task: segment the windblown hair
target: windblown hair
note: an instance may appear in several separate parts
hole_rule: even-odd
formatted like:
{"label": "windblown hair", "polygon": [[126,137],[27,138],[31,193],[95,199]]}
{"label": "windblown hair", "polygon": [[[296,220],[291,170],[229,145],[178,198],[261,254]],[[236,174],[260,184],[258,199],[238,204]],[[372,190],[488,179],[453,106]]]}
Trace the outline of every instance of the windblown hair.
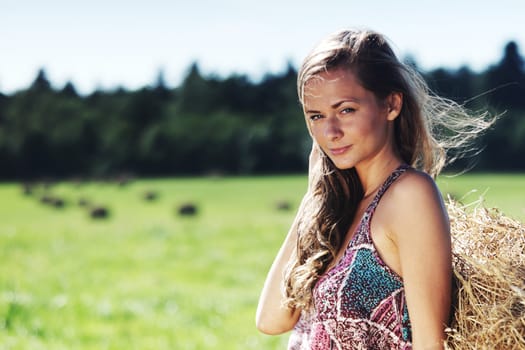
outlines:
{"label": "windblown hair", "polygon": [[[384,36],[372,31],[344,30],[328,36],[306,57],[299,71],[297,84],[299,99],[303,106],[307,83],[318,77],[320,73],[343,68],[353,72],[362,86],[373,93],[379,101],[384,101],[393,92],[402,92],[403,102],[399,116],[394,121],[394,147],[404,162],[435,177],[446,164],[472,151],[473,140],[495,121],[484,114],[473,116],[461,105],[433,94],[421,76],[409,66],[399,61]],[[297,245],[284,279],[286,306],[294,308],[309,309],[312,305],[312,291],[317,281],[334,260],[354,218],[359,203],[363,197],[363,189],[354,168],[345,170],[337,169],[329,158],[319,149],[320,158],[316,167],[311,170],[311,182],[309,192],[298,215],[297,232],[298,236]]]}

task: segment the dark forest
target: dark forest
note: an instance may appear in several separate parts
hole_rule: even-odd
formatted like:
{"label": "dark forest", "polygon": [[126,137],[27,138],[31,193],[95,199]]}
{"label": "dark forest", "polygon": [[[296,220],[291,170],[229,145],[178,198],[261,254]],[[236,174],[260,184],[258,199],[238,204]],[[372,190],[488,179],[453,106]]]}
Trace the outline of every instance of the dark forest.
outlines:
{"label": "dark forest", "polygon": [[[307,166],[307,156],[311,142],[306,130],[296,92],[296,68],[290,64],[282,73],[269,74],[257,82],[242,74],[222,78],[212,75],[202,75],[197,62],[189,67],[183,83],[176,87],[167,87],[161,71],[153,84],[134,91],[122,88],[110,91],[95,91],[87,96],[78,94],[73,84],[69,83],[57,90],[47,78],[45,68],[41,69],[30,87],[9,95],[0,93],[0,178],[4,180],[48,178],[101,177],[128,174],[136,176],[168,176],[221,174],[244,175],[304,172]],[[451,170],[468,168],[474,171],[525,171],[525,73],[523,59],[515,42],[508,42],[500,60],[479,73],[466,66],[456,69],[439,68],[421,73],[434,91],[475,111],[487,110],[494,114],[503,113],[494,128],[479,138],[480,154],[450,165]],[[409,60],[412,65],[417,69],[417,62]]]}

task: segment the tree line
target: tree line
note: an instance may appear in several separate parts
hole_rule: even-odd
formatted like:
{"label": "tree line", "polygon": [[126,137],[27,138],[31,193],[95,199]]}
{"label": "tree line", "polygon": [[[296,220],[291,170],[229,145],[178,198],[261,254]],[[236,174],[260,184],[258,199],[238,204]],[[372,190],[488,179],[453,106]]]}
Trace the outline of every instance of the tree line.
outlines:
{"label": "tree line", "polygon": [[[84,96],[78,94],[73,84],[68,82],[61,90],[53,88],[43,68],[29,87],[9,95],[0,93],[0,179],[26,179],[48,177],[62,178],[75,176],[96,177],[124,174],[143,176],[159,176],[209,174],[256,174],[301,172],[306,169],[310,142],[296,93],[297,69],[290,63],[282,73],[268,74],[257,82],[244,75],[234,75],[224,78],[203,75],[197,63],[192,63],[182,83],[176,87],[168,87],[161,71],[153,84],[134,91],[121,88],[109,91],[98,90]],[[456,163],[457,168],[468,166],[481,171],[525,171],[525,69],[516,42],[509,42],[505,47],[501,60],[480,72],[474,72],[467,66],[456,69],[439,68],[421,73],[433,90],[474,110],[488,110],[493,113],[505,112],[494,128],[478,140],[484,150],[474,158]],[[414,59],[406,60],[418,70]]]}

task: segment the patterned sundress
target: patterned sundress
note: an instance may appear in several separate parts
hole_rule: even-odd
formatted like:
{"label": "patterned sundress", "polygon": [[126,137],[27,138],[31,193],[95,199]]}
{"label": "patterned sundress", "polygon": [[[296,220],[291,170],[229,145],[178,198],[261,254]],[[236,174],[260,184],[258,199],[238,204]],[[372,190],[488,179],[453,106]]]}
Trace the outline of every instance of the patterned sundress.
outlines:
{"label": "patterned sundress", "polygon": [[411,350],[411,327],[407,309],[403,282],[400,276],[388,267],[380,257],[371,238],[370,231],[370,222],[381,197],[393,182],[410,167],[402,164],[385,181],[366,210],[341,260],[321,277],[315,285],[313,293],[314,306],[309,313],[303,312],[289,339],[288,349],[292,350],[371,349]]}

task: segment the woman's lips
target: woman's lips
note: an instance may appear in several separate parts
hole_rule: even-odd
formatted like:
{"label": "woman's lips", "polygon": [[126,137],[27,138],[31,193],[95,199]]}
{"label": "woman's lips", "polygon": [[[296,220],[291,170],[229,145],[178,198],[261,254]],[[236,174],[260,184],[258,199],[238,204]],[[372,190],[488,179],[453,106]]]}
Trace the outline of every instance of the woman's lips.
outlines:
{"label": "woman's lips", "polygon": [[347,146],[338,148],[331,148],[329,149],[331,154],[335,156],[340,155],[344,153],[349,149],[351,148],[351,145]]}

